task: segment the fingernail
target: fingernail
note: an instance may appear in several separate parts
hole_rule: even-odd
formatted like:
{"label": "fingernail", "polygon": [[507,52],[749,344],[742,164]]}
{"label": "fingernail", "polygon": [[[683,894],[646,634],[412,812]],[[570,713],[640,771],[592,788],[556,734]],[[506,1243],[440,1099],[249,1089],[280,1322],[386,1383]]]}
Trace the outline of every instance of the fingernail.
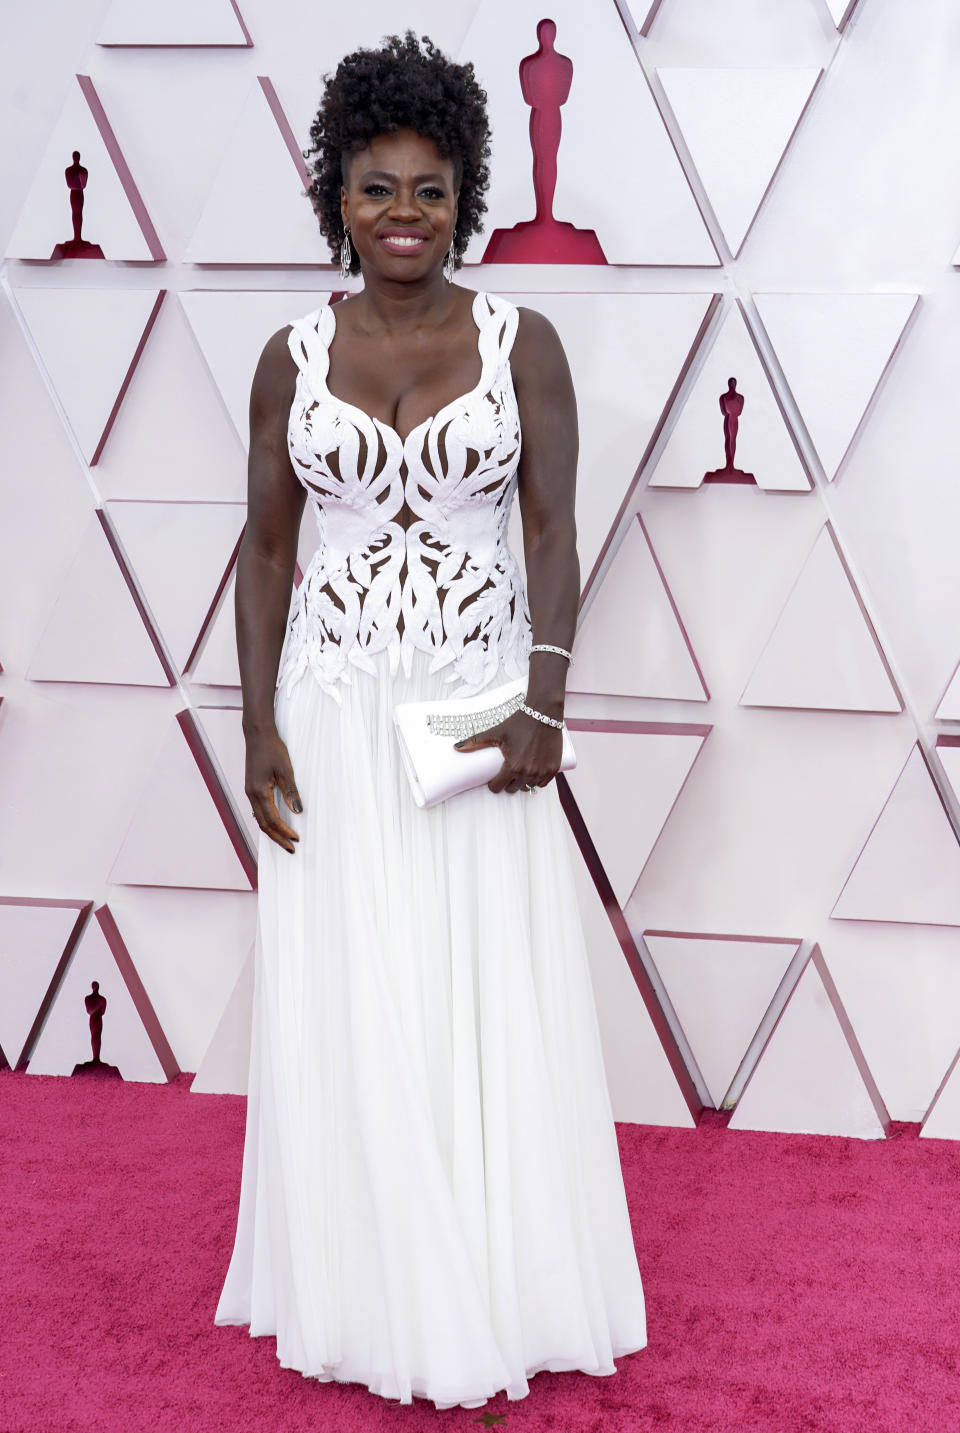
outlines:
{"label": "fingernail", "polygon": [[292,809],[297,813],[302,813],[303,808],[301,803],[298,798],[294,800]]}
{"label": "fingernail", "polygon": [[455,748],[462,748],[470,738],[466,738],[461,740],[454,743]]}

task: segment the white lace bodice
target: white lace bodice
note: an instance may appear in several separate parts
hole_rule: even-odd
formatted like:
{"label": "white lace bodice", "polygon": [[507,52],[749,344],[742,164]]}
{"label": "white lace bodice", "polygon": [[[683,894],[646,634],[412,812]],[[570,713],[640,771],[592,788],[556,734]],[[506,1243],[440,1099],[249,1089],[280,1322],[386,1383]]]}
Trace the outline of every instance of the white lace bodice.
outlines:
{"label": "white lace bodice", "polygon": [[[501,666],[508,678],[523,675],[532,638],[525,586],[505,535],[517,481],[522,436],[509,358],[519,318],[515,304],[480,291],[472,304],[482,370],[478,384],[412,429],[404,441],[390,424],[329,393],[326,381],[337,314],[328,304],[293,322],[287,343],[299,369],[288,425],[288,447],[294,470],[307,490],[321,541],[292,600],[278,686],[293,684],[308,667],[326,691],[340,702],[339,682],[350,683],[353,668],[376,674],[372,655],[386,648],[391,676],[401,661],[408,676],[414,648],[432,653],[431,672],[446,668],[452,695],[468,696],[482,689]],[[405,528],[399,520],[405,510],[415,516]]]}

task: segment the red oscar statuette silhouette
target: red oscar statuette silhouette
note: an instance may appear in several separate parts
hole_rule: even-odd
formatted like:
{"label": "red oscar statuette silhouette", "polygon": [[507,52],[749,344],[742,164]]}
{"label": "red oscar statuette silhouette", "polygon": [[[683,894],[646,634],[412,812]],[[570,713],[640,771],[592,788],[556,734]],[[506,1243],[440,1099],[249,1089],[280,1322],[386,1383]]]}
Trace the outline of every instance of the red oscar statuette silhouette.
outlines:
{"label": "red oscar statuette silhouette", "polygon": [[483,256],[483,263],[580,263],[605,264],[606,260],[596,234],[591,230],[583,230],[553,217],[553,205],[557,176],[557,157],[561,135],[561,107],[568,98],[573,74],[573,62],[554,48],[556,25],[552,19],[542,19],[537,26],[538,49],[521,60],[519,71],[523,99],[531,107],[530,140],[533,156],[533,183],[536,207],[535,217],[506,229],[494,230]]}
{"label": "red oscar statuette silhouette", "polygon": [[93,1058],[89,1061],[77,1064],[72,1071],[72,1075],[96,1075],[104,1077],[122,1078],[118,1067],[102,1062],[100,1058],[103,1018],[107,1005],[107,999],[99,992],[99,981],[93,980],[91,992],[85,996],[85,1007],[89,1015],[89,1025]]}
{"label": "red oscar statuette silhouette", "polygon": [[72,163],[65,169],[65,178],[69,193],[73,232],[72,239],[56,245],[51,255],[51,259],[72,258],[105,258],[99,245],[84,240],[81,235],[84,192],[88,177],[88,170],[80,162],[80,151],[72,151]]}
{"label": "red oscar statuette silhouette", "polygon": [[719,404],[723,417],[725,464],[723,468],[705,473],[703,481],[755,482],[754,475],[735,467],[735,454],[739,421],[745,402],[744,396],[736,390],[736,379],[732,377],[728,379],[728,389],[719,397]]}

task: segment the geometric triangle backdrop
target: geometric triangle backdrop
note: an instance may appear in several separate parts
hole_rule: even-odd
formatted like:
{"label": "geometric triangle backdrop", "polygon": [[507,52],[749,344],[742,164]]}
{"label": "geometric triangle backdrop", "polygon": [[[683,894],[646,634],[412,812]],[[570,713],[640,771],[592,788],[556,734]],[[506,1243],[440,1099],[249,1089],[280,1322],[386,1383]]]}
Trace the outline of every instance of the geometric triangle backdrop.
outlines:
{"label": "geometric triangle backdrop", "polygon": [[960,925],[960,846],[919,744],[915,742],[901,771],[870,831],[830,915],[835,919]]}
{"label": "geometric triangle backdrop", "polygon": [[899,712],[904,709],[878,641],[840,551],[829,521],[820,531],[741,697],[742,705],[841,711]]}
{"label": "geometric triangle backdrop", "polygon": [[657,73],[732,255],[737,256],[822,73],[818,68],[790,68],[774,69],[737,69],[659,68]]}
{"label": "geometric triangle backdrop", "polygon": [[87,464],[97,463],[160,308],[165,291],[153,289],[73,289],[22,287],[14,290],[18,307]]}
{"label": "geometric triangle backdrop", "polygon": [[[800,943],[790,939],[709,935],[647,930],[643,935],[714,1104],[719,1109],[748,1048]],[[723,1019],[716,1018],[719,1009],[723,1010]]]}
{"label": "geometric triangle backdrop", "polygon": [[[28,1074],[71,1075],[75,1066],[90,1061],[93,1055],[90,1020],[85,1004],[86,997],[96,992],[108,1002],[102,1016],[101,1062],[118,1067],[121,1078],[163,1084],[179,1075],[178,1066],[108,906],[100,906],[90,920],[56,990],[52,1004],[30,1057]],[[91,990],[94,981],[98,983],[99,991]]]}
{"label": "geometric triangle backdrop", "polygon": [[569,692],[588,692],[679,700],[706,701],[708,694],[697,661],[641,516],[636,514],[576,633],[574,661],[566,686]]}
{"label": "geometric triangle backdrop", "polygon": [[878,386],[899,345],[908,322],[920,303],[917,295],[909,293],[755,293],[755,304],[828,479],[834,479],[867,413]]}
{"label": "geometric triangle backdrop", "polygon": [[884,1138],[890,1120],[819,948],[815,946],[764,1046],[731,1117],[729,1128],[842,1135],[863,1138]]}
{"label": "geometric triangle backdrop", "polygon": [[68,90],[60,116],[54,126],[6,250],[7,257],[50,261],[57,246],[71,240],[73,233],[71,202],[65,169],[73,164],[72,153],[79,152],[79,165],[88,171],[83,196],[81,240],[99,246],[104,258],[115,261],[164,261],[166,257],[90,76],[76,75]]}
{"label": "geometric triangle backdrop", "polygon": [[104,47],[127,46],[250,47],[252,42],[236,5],[229,0],[166,0],[159,6],[152,0],[113,0],[97,35],[97,44]]}

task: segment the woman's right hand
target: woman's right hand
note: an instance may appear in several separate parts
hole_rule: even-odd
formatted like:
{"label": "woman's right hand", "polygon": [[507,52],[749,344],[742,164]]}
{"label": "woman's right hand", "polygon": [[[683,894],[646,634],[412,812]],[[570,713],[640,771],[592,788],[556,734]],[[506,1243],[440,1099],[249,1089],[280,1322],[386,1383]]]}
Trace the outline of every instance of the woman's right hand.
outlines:
{"label": "woman's right hand", "polygon": [[274,796],[274,788],[278,786],[289,808],[299,814],[303,809],[298,792],[287,747],[276,731],[246,737],[246,759],[245,792],[250,802],[253,814],[261,830],[286,851],[293,853],[299,834],[280,818]]}

